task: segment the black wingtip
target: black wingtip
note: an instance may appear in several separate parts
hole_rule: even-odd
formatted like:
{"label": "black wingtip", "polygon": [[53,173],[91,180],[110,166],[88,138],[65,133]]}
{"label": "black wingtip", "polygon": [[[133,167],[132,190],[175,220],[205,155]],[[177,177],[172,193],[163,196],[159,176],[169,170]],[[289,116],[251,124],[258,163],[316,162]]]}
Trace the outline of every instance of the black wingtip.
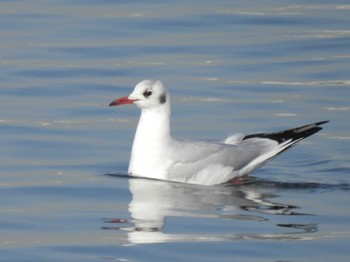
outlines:
{"label": "black wingtip", "polygon": [[327,121],[323,121],[315,123],[316,126],[322,125],[330,122],[329,120],[325,120]]}
{"label": "black wingtip", "polygon": [[279,143],[281,143],[289,139],[292,139],[292,141],[303,139],[312,135],[318,132],[323,129],[323,128],[319,126],[327,123],[330,121],[326,120],[328,121],[322,121],[311,124],[306,125],[295,128],[272,133],[261,133],[248,135],[243,138],[243,140],[244,140],[252,138],[265,138],[277,141]]}
{"label": "black wingtip", "polygon": [[322,125],[329,122],[330,121],[320,121],[315,123],[306,125],[290,130],[285,130],[287,131],[291,131],[295,133],[296,134],[300,134],[300,133],[304,135],[304,139],[305,138],[323,129],[323,128],[319,126]]}

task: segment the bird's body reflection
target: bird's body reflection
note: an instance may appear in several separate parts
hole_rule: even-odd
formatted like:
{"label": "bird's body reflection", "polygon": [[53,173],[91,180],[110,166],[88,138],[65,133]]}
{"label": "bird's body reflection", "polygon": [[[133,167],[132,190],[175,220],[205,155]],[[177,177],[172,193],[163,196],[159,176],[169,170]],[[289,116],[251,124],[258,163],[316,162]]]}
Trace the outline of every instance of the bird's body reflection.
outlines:
{"label": "bird's body reflection", "polygon": [[[268,239],[273,238],[277,238],[296,239],[295,233],[286,235],[282,234],[275,235],[271,234],[255,235],[256,234],[217,235],[171,234],[163,232],[168,217],[190,217],[198,219],[202,218],[225,219],[253,221],[267,221],[269,215],[301,215],[294,210],[298,207],[272,202],[271,199],[275,196],[273,187],[262,187],[252,183],[246,185],[236,186],[223,185],[210,187],[147,179],[134,178],[129,180],[129,188],[133,198],[129,204],[129,210],[132,220],[116,219],[106,219],[105,222],[110,224],[103,229],[115,229],[127,231],[128,241],[132,244],[165,242],[174,241],[217,241],[231,239],[264,238]],[[301,230],[301,233],[316,231],[317,227],[313,224],[309,225],[282,224],[278,226],[291,228]]]}

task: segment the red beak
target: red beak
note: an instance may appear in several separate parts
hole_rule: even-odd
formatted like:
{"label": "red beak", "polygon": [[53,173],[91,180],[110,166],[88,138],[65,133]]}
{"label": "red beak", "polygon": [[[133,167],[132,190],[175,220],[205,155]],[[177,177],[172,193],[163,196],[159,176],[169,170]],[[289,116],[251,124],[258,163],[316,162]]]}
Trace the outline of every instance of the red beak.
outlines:
{"label": "red beak", "polygon": [[127,96],[120,98],[113,101],[108,105],[111,106],[117,106],[125,104],[132,104],[132,103],[137,100],[134,100],[128,99],[128,96]]}

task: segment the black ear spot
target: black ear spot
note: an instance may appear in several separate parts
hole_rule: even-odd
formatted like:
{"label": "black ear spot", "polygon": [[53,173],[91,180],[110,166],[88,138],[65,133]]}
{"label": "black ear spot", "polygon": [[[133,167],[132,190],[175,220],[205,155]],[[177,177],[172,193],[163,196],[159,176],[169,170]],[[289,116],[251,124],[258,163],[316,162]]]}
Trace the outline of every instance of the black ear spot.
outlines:
{"label": "black ear spot", "polygon": [[166,93],[164,93],[159,97],[159,101],[162,105],[163,104],[167,101],[166,98]]}

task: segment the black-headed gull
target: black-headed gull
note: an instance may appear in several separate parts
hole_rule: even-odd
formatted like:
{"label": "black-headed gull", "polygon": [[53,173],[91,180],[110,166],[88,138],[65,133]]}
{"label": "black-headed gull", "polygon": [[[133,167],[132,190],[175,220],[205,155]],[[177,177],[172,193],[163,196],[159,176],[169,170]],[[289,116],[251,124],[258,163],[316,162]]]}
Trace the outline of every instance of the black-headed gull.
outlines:
{"label": "black-headed gull", "polygon": [[205,185],[213,185],[235,180],[249,174],[269,160],[303,139],[321,130],[320,126],[328,121],[320,122],[274,133],[262,133],[247,135],[232,135],[221,141],[214,142],[202,141],[182,141],[176,140],[171,136],[170,123],[171,108],[170,95],[168,91],[161,81],[155,80],[144,80],[137,84],[133,92],[128,96],[111,101],[110,106],[114,106],[126,104],[134,104],[141,109],[141,115],[134,139],[128,171],[130,175],[149,178],[196,184]]}

